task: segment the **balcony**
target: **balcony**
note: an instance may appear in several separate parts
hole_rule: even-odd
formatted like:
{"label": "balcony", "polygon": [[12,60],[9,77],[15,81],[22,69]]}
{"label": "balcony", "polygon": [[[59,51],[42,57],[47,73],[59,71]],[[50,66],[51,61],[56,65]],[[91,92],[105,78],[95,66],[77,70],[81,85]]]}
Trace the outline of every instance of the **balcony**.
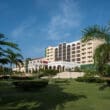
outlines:
{"label": "balcony", "polygon": [[73,51],[72,54],[75,54],[75,51]]}
{"label": "balcony", "polygon": [[80,46],[78,46],[77,49],[80,49]]}
{"label": "balcony", "polygon": [[75,44],[72,44],[72,46],[75,46]]}
{"label": "balcony", "polygon": [[78,45],[80,45],[79,41],[77,44]]}
{"label": "balcony", "polygon": [[82,51],[85,51],[86,49],[87,48],[82,48]]}

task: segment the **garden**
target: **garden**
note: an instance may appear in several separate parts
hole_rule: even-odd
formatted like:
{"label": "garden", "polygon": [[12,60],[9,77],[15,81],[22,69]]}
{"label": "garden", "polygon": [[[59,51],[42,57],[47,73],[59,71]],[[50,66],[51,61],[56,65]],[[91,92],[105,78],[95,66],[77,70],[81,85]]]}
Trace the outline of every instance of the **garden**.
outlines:
{"label": "garden", "polygon": [[[51,83],[47,81],[46,80],[40,81],[33,79],[35,80],[26,81],[27,83],[23,83],[26,82],[23,80],[19,82],[21,83],[18,83],[18,80],[13,82],[12,80],[0,80],[0,95],[1,93],[0,100],[0,110],[105,110],[109,110],[110,106],[109,101],[110,103],[110,87],[106,86],[105,85],[104,87],[105,83],[97,83],[91,82],[93,83],[74,81],[76,80],[70,79],[53,79]],[[29,87],[31,88],[27,89],[25,89]],[[30,84],[32,85],[34,86],[30,86]]]}

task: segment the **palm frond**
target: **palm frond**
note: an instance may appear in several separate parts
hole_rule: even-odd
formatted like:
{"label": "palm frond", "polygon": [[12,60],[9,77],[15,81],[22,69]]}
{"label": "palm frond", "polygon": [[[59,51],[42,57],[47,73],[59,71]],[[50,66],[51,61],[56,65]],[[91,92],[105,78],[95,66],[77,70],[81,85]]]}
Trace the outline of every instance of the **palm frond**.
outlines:
{"label": "palm frond", "polygon": [[98,25],[94,25],[86,28],[82,31],[83,37],[82,38],[82,42],[86,42],[93,39],[103,39],[107,41],[108,43],[108,39],[110,42],[110,34],[108,32],[109,28],[108,30],[108,27],[101,27]]}
{"label": "palm frond", "polygon": [[0,64],[8,64],[9,60],[6,58],[0,58]]}
{"label": "palm frond", "polygon": [[102,65],[107,63],[110,62],[110,44],[107,44],[105,43],[101,45],[95,49],[94,58],[93,56],[94,60],[94,63],[97,64],[101,64]]}

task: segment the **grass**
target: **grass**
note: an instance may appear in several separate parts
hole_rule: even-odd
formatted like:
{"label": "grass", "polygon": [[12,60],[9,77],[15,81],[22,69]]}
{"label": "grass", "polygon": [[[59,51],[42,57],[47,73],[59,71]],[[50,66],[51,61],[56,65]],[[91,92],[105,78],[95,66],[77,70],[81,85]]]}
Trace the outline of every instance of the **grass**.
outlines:
{"label": "grass", "polygon": [[110,88],[108,87],[107,87],[103,89],[104,90],[100,89],[103,85],[104,84],[88,83],[77,82],[73,80],[57,80],[50,84],[46,87],[37,91],[22,91],[17,89],[12,86],[11,82],[5,81],[0,81],[0,110],[110,110]]}

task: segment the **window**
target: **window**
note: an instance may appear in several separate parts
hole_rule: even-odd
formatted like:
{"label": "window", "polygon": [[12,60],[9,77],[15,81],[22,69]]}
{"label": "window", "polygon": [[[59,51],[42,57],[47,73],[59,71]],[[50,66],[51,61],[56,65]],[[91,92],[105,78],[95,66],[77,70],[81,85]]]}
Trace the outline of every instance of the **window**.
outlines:
{"label": "window", "polygon": [[77,49],[80,49],[80,46],[78,46]]}
{"label": "window", "polygon": [[72,54],[75,54],[75,51],[73,51]]}
{"label": "window", "polygon": [[75,59],[72,59],[72,61],[75,61]]}
{"label": "window", "polygon": [[73,47],[72,50],[75,50],[75,47]]}
{"label": "window", "polygon": [[72,46],[75,46],[75,44],[72,44]]}
{"label": "window", "polygon": [[75,57],[75,55],[72,55],[72,57]]}
{"label": "window", "polygon": [[78,50],[77,53],[80,53],[80,50]]}
{"label": "window", "polygon": [[80,45],[80,43],[77,43],[77,45]]}
{"label": "window", "polygon": [[77,57],[80,57],[80,54],[77,54]]}
{"label": "window", "polygon": [[80,58],[77,58],[77,61],[80,61]]}

